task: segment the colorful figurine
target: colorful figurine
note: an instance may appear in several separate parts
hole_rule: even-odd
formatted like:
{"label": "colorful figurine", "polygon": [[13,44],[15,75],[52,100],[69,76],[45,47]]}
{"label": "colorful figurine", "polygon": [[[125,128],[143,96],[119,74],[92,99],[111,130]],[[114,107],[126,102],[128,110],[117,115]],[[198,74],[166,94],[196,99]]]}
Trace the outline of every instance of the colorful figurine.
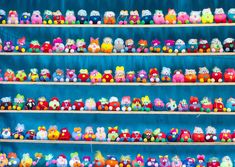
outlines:
{"label": "colorful figurine", "polygon": [[26,81],[27,80],[27,76],[24,70],[18,70],[16,73],[15,77],[16,79],[14,80],[21,82]]}
{"label": "colorful figurine", "polygon": [[180,24],[186,24],[190,23],[189,19],[190,19],[189,15],[185,12],[182,12],[182,11],[178,13],[177,19],[177,23]]}
{"label": "colorful figurine", "polygon": [[120,167],[131,167],[131,160],[130,156],[124,156],[122,155],[120,159],[119,166]]}
{"label": "colorful figurine", "polygon": [[101,98],[101,100],[100,98],[98,102],[96,102],[96,108],[100,111],[108,111],[109,109],[109,105],[108,107],[109,102],[108,99],[104,98]]}
{"label": "colorful figurine", "polygon": [[57,70],[53,73],[52,77],[54,82],[64,82],[65,80],[64,71],[60,69],[55,69]]}
{"label": "colorful figurine", "polygon": [[188,42],[187,48],[187,52],[190,53],[197,53],[198,51],[198,40],[196,39],[190,39]]}
{"label": "colorful figurine", "polygon": [[111,96],[113,97],[110,97],[108,105],[109,107],[109,111],[120,111],[120,102],[119,102],[117,97]]}
{"label": "colorful figurine", "polygon": [[226,109],[223,103],[223,102],[222,98],[215,98],[213,106],[214,112],[226,112]]}
{"label": "colorful figurine", "polygon": [[4,75],[4,80],[7,81],[15,81],[16,79],[14,71],[10,69],[7,69]]}
{"label": "colorful figurine", "polygon": [[18,139],[23,140],[25,136],[24,131],[25,131],[25,127],[24,124],[22,124],[18,123],[15,129],[15,131],[12,135],[14,139]]}
{"label": "colorful figurine", "polygon": [[20,162],[20,165],[18,166],[23,167],[29,166],[29,167],[33,165],[33,161],[29,154],[30,153],[27,153],[23,154],[23,156]]}
{"label": "colorful figurine", "polygon": [[140,24],[140,18],[139,14],[137,10],[133,11],[130,11],[129,22],[131,24]]}
{"label": "colorful figurine", "polygon": [[4,42],[3,51],[6,52],[13,52],[15,48],[12,41],[6,41]]}
{"label": "colorful figurine", "polygon": [[185,77],[182,71],[183,70],[175,70],[173,75],[172,78],[172,82],[179,83],[180,83],[184,82],[185,78],[184,80]]}
{"label": "colorful figurine", "polygon": [[87,50],[86,43],[84,39],[77,39],[76,42],[76,48],[78,53],[82,53],[87,52]]}
{"label": "colorful figurine", "polygon": [[191,134],[188,130],[184,129],[182,129],[179,135],[178,140],[178,141],[183,142],[192,142]]}
{"label": "colorful figurine", "polygon": [[43,70],[42,68],[39,76],[40,81],[45,82],[47,82],[51,80],[51,75],[49,70],[44,68]]}
{"label": "colorful figurine", "polygon": [[170,101],[166,103],[166,109],[169,111],[176,111],[177,109],[177,105],[175,100],[171,99],[168,100]]}
{"label": "colorful figurine", "polygon": [[222,73],[220,69],[221,68],[215,67],[214,67],[212,71],[211,78],[211,82],[222,82],[223,81],[222,77]]}
{"label": "colorful figurine", "polygon": [[96,151],[96,153],[94,159],[94,165],[93,163],[94,167],[105,167],[105,159],[100,151]]}
{"label": "colorful figurine", "polygon": [[9,128],[3,128],[1,132],[0,137],[2,139],[11,139],[12,135],[11,129]]}
{"label": "colorful figurine", "polygon": [[89,20],[89,24],[101,24],[101,17],[99,11],[93,10],[92,10],[90,14]]}
{"label": "colorful figurine", "polygon": [[139,71],[138,71],[136,80],[137,82],[141,82],[146,83],[147,82],[147,78],[148,78],[147,74],[145,70],[141,70]]}
{"label": "colorful figurine", "polygon": [[105,162],[105,166],[108,167],[118,167],[118,161],[116,157],[111,155],[108,155],[106,161]]}
{"label": "colorful figurine", "polygon": [[191,96],[190,99],[190,101],[189,104],[190,102],[189,106],[189,110],[192,111],[200,111],[201,107],[198,97]]}
{"label": "colorful figurine", "polygon": [[54,24],[64,24],[65,22],[65,18],[62,14],[60,10],[56,10],[58,11],[52,13],[53,15],[53,20]]}
{"label": "colorful figurine", "polygon": [[[228,15],[227,13],[228,17],[228,22],[230,23],[234,23],[235,21],[235,8],[232,8],[228,10]],[[0,11],[0,13],[1,13],[1,12]]]}
{"label": "colorful figurine", "polygon": [[104,13],[104,17],[103,20],[104,24],[115,24],[116,22],[115,13],[112,11],[107,11]]}
{"label": "colorful figurine", "polygon": [[47,140],[48,138],[48,134],[46,128],[43,126],[39,126],[38,129],[38,131],[36,135],[36,139],[39,140]]}
{"label": "colorful figurine", "polygon": [[81,9],[81,10],[78,11],[77,16],[77,24],[88,24],[88,18],[86,10]]}
{"label": "colorful figurine", "polygon": [[175,10],[173,9],[168,9],[168,12],[166,16],[165,14],[165,23],[168,24],[176,24],[177,19]]}
{"label": "colorful figurine", "polygon": [[210,46],[207,40],[200,39],[199,41],[198,50],[200,53],[207,53],[211,52]]}
{"label": "colorful figurine", "polygon": [[50,101],[49,102],[49,110],[60,110],[60,102],[58,98],[56,97],[52,97]]}
{"label": "colorful figurine", "polygon": [[235,40],[232,38],[226,38],[223,42],[223,48],[225,52],[235,52]]}
{"label": "colorful figurine", "polygon": [[158,128],[153,131],[153,135],[155,139],[156,142],[165,142],[166,140],[166,134],[163,132],[162,132],[160,128]]}
{"label": "colorful figurine", "polygon": [[133,112],[134,111],[141,111],[142,110],[141,99],[137,98],[133,98],[131,106]]}
{"label": "colorful figurine", "polygon": [[53,125],[55,126],[50,126],[48,130],[48,136],[47,136],[49,140],[58,140],[60,135],[60,131],[59,133],[57,126]]}
{"label": "colorful figurine", "polygon": [[88,51],[91,53],[96,53],[100,52],[100,49],[99,38],[97,38],[95,39],[91,37],[90,39],[90,43],[88,47]]}
{"label": "colorful figurine", "polygon": [[153,16],[154,25],[155,24],[165,24],[165,20],[164,15],[162,10],[155,10],[155,12]]}
{"label": "colorful figurine", "polygon": [[65,47],[64,51],[67,53],[74,53],[76,50],[76,45],[74,40],[72,39],[68,39],[67,38]]}
{"label": "colorful figurine", "polygon": [[142,136],[140,132],[141,131],[133,131],[131,135],[131,141],[134,142],[141,142],[142,140]]}
{"label": "colorful figurine", "polygon": [[31,21],[31,16],[30,18],[31,14],[27,12],[23,12],[20,18],[20,24],[29,24]]}
{"label": "colorful figurine", "polygon": [[193,142],[204,142],[205,140],[205,136],[203,131],[201,127],[195,127],[193,132],[192,137]]}
{"label": "colorful figurine", "polygon": [[33,10],[33,13],[31,17],[31,20],[32,24],[42,24],[42,19],[41,14],[39,10],[35,10],[34,12]]}
{"label": "colorful figurine", "polygon": [[38,100],[36,108],[38,110],[48,110],[49,106],[49,104],[46,99],[45,97],[39,97]]}
{"label": "colorful figurine", "polygon": [[126,82],[136,82],[136,76],[134,71],[128,71],[126,75]]}
{"label": "colorful figurine", "polygon": [[213,111],[213,105],[211,101],[208,97],[204,97],[201,101],[201,107],[200,111],[206,112],[210,112]]}
{"label": "colorful figurine", "polygon": [[19,22],[18,13],[16,11],[12,10],[10,10],[8,14],[7,23],[10,24],[18,24]]}
{"label": "colorful figurine", "polygon": [[116,127],[108,127],[108,134],[107,138],[108,136],[107,141],[111,141],[112,142],[116,141],[119,135],[118,132],[118,126],[114,126]]}
{"label": "colorful figurine", "polygon": [[17,157],[16,153],[11,152],[7,154],[9,155],[7,156],[8,160],[8,165],[7,163],[8,167],[18,167],[20,163],[20,159]]}
{"label": "colorful figurine", "polygon": [[160,82],[159,73],[157,68],[151,68],[149,71],[149,76],[148,74],[149,78],[149,79],[151,83],[155,83]]}
{"label": "colorful figurine", "polygon": [[132,166],[135,167],[144,167],[144,157],[140,154],[138,154],[132,162]]}
{"label": "colorful figurine", "polygon": [[59,37],[55,38],[53,41],[53,45],[52,50],[57,53],[62,53],[64,51],[65,47],[63,43],[63,40]]}
{"label": "colorful figurine", "polygon": [[56,163],[57,167],[67,167],[68,163],[67,158],[65,155],[61,154],[61,156],[60,154],[56,160]]}
{"label": "colorful figurine", "polygon": [[113,40],[109,37],[105,37],[103,40],[103,44],[102,42],[100,51],[104,53],[112,53],[113,49]]}
{"label": "colorful figurine", "polygon": [[220,167],[220,163],[218,158],[216,157],[212,157],[212,159],[211,157],[207,163],[207,167]]}
{"label": "colorful figurine", "polygon": [[135,47],[133,39],[127,39],[125,42],[125,52],[130,53],[135,53],[136,51],[136,47]]}
{"label": "colorful figurine", "polygon": [[33,40],[32,42],[31,40],[28,51],[33,53],[37,53],[40,52],[41,48],[41,47],[38,41],[37,40]]}
{"label": "colorful figurine", "polygon": [[231,131],[227,129],[223,129],[219,135],[219,138],[221,142],[232,142],[232,138]]}
{"label": "colorful figurine", "polygon": [[162,100],[158,98],[156,98],[155,100],[154,98],[153,109],[155,111],[160,111],[164,110],[165,106],[164,102]]}
{"label": "colorful figurine", "polygon": [[131,134],[130,134],[128,129],[124,129],[120,131],[122,132],[120,133],[118,138],[117,141],[124,142],[130,142],[131,140]]}
{"label": "colorful figurine", "polygon": [[224,73],[224,82],[235,82],[235,69],[233,68],[227,68]]}
{"label": "colorful figurine", "polygon": [[77,82],[77,76],[74,69],[66,69],[66,77],[65,81],[68,82]]}
{"label": "colorful figurine", "polygon": [[52,11],[48,10],[45,10],[43,16],[43,24],[52,24],[53,22],[53,16]]}
{"label": "colorful figurine", "polygon": [[6,24],[7,23],[6,12],[4,10],[0,9],[0,24]]}
{"label": "colorful figurine", "polygon": [[159,159],[159,167],[171,167],[171,165],[170,161],[168,157],[168,155],[162,156],[160,154]]}
{"label": "colorful figurine", "polygon": [[145,96],[141,98],[142,111],[151,111],[152,109],[152,104],[150,98],[149,100],[149,96]]}
{"label": "colorful figurine", "polygon": [[96,141],[106,141],[106,135],[104,127],[97,127],[97,132],[95,133],[96,139]]}
{"label": "colorful figurine", "polygon": [[128,18],[129,14],[127,10],[121,10],[119,15],[117,19],[117,23],[120,25],[126,25],[128,22]]}
{"label": "colorful figurine", "polygon": [[61,104],[61,110],[67,110],[68,111],[72,110],[72,104],[70,100],[68,99],[66,100],[64,100]]}
{"label": "colorful figurine", "polygon": [[2,97],[0,102],[1,110],[11,110],[13,106],[11,101],[11,97]]}
{"label": "colorful figurine", "polygon": [[188,157],[182,162],[182,166],[187,167],[195,167],[196,166],[195,159],[190,157]]}
{"label": "colorful figurine", "polygon": [[116,69],[114,78],[116,82],[125,82],[126,78],[125,80],[125,71],[124,66],[117,66]]}
{"label": "colorful figurine", "polygon": [[208,142],[215,142],[217,140],[216,129],[213,127],[212,126],[208,126],[206,129],[205,137],[205,141]]}
{"label": "colorful figurine", "polygon": [[164,43],[164,45],[162,49],[164,53],[172,53],[174,51],[175,41],[173,40],[165,40]]}
{"label": "colorful figurine", "polygon": [[142,39],[138,41],[138,46],[136,51],[139,53],[145,53],[149,52],[148,45],[148,44],[147,40],[142,40]]}
{"label": "colorful figurine", "polygon": [[222,159],[222,161],[220,165],[222,167],[233,167],[233,163],[230,157],[228,156],[224,156]]}
{"label": "colorful figurine", "polygon": [[91,111],[97,110],[96,109],[96,103],[94,99],[92,98],[88,98],[87,100],[86,98],[84,110]]}
{"label": "colorful figurine", "polygon": [[102,82],[114,82],[114,79],[112,74],[112,70],[105,70],[103,75],[102,76]]}
{"label": "colorful figurine", "polygon": [[36,82],[40,80],[39,79],[38,69],[34,68],[32,68],[31,70],[30,68],[30,73],[28,75],[28,80],[32,82]]}
{"label": "colorful figurine", "polygon": [[124,40],[122,38],[118,38],[116,39],[115,39],[114,43],[114,47],[113,52],[116,53],[124,53],[125,51],[125,47]]}
{"label": "colorful figurine", "polygon": [[202,13],[202,17],[201,17],[203,25],[204,24],[213,23],[214,19],[214,17],[212,13],[210,8],[205,8],[207,9],[203,9]]}
{"label": "colorful figurine", "polygon": [[196,82],[197,81],[197,77],[196,70],[194,69],[185,69],[184,82]]}
{"label": "colorful figurine", "polygon": [[76,18],[73,10],[67,10],[65,16],[65,23],[68,24],[75,24],[76,22]]}
{"label": "colorful figurine", "polygon": [[60,134],[58,140],[70,140],[71,136],[71,135],[67,128],[63,128],[60,130]]}
{"label": "colorful figurine", "polygon": [[85,129],[85,133],[83,134],[82,139],[86,141],[92,141],[96,139],[96,135],[95,134],[92,127],[88,126],[90,127],[86,127]]}
{"label": "colorful figurine", "polygon": [[197,162],[196,167],[206,167],[205,159],[205,155],[197,155]]}
{"label": "colorful figurine", "polygon": [[176,142],[178,140],[179,136],[179,132],[177,128],[172,128],[168,134],[167,135],[167,140],[170,142]]}
{"label": "colorful figurine", "polygon": [[154,24],[153,17],[153,16],[150,10],[142,10],[141,23],[142,24]]}
{"label": "colorful figurine", "polygon": [[152,40],[151,45],[150,49],[149,47],[150,52],[159,53],[161,52],[161,47],[162,49],[161,42],[159,40],[155,39],[156,40]]}
{"label": "colorful figurine", "polygon": [[15,110],[22,110],[24,107],[25,102],[24,97],[23,95],[19,94],[18,93],[14,99],[14,101],[12,109]]}
{"label": "colorful figurine", "polygon": [[171,166],[174,167],[182,167],[182,162],[179,156],[176,155],[173,157],[172,158]]}
{"label": "colorful figurine", "polygon": [[91,157],[89,156],[84,156],[83,159],[81,166],[86,167],[94,167],[92,166]]}
{"label": "colorful figurine", "polygon": [[227,100],[226,104],[226,108],[227,112],[234,112],[235,110],[235,99],[231,97]]}
{"label": "colorful figurine", "polygon": [[154,135],[153,137],[153,133],[151,129],[146,129],[142,135],[143,142],[154,142],[155,140]]}
{"label": "colorful figurine", "polygon": [[89,73],[87,69],[80,69],[79,73],[77,77],[79,82],[89,82],[90,80],[90,78]]}
{"label": "colorful figurine", "polygon": [[82,129],[79,127],[75,127],[73,133],[72,131],[72,136],[73,140],[78,141],[82,139]]}
{"label": "colorful figurine", "polygon": [[28,130],[25,134],[25,139],[28,140],[35,140],[36,138],[36,134],[35,130],[31,129],[32,130]]}
{"label": "colorful figurine", "polygon": [[189,19],[190,23],[194,24],[198,24],[201,23],[201,11],[191,11]]}
{"label": "colorful figurine", "polygon": [[51,154],[47,154],[49,155],[45,155],[46,165],[48,167],[56,167],[57,165],[57,160],[53,158],[53,155]]}
{"label": "colorful figurine", "polygon": [[25,110],[36,110],[36,103],[34,99],[32,98],[27,98],[27,100],[24,107]]}
{"label": "colorful figurine", "polygon": [[211,52],[216,53],[217,52],[221,53],[224,52],[222,43],[221,42],[218,38],[213,38],[211,42],[210,49],[211,47]]}
{"label": "colorful figurine", "polygon": [[199,70],[197,78],[198,78],[199,82],[203,82],[201,83],[206,82],[210,82],[211,81],[211,77],[209,71],[206,67],[199,67]]}
{"label": "colorful figurine", "polygon": [[184,41],[180,39],[178,39],[177,41],[176,39],[174,50],[175,53],[185,53],[186,51],[186,46]]}
{"label": "colorful figurine", "polygon": [[52,46],[50,42],[51,41],[46,41],[42,44],[41,49],[41,51],[44,53],[52,53]]}
{"label": "colorful figurine", "polygon": [[224,11],[223,8],[216,8],[214,14],[214,19],[215,23],[226,23],[227,21],[227,16]]}
{"label": "colorful figurine", "polygon": [[178,111],[188,111],[189,109],[189,107],[186,100],[184,99],[180,101],[178,105]]}

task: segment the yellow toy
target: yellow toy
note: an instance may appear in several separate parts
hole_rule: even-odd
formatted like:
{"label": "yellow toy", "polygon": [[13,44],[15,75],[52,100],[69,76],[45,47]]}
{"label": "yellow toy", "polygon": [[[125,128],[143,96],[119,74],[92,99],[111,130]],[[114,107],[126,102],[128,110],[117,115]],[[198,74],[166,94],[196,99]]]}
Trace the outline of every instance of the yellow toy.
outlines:
{"label": "yellow toy", "polygon": [[103,39],[103,42],[101,46],[101,52],[106,53],[112,53],[113,49],[113,43],[112,45],[113,42],[111,38],[107,37]]}
{"label": "yellow toy", "polygon": [[23,158],[21,160],[19,167],[28,167],[32,166],[33,162],[32,157],[31,159],[28,153],[24,154],[23,153]]}
{"label": "yellow toy", "polygon": [[213,23],[214,19],[214,17],[212,13],[210,8],[205,8],[207,9],[203,9],[202,13],[202,17],[201,17],[203,25],[204,24],[209,23]]}
{"label": "yellow toy", "polygon": [[57,128],[57,126],[50,126],[50,128],[48,130],[48,139],[51,140],[58,140],[60,133]]}

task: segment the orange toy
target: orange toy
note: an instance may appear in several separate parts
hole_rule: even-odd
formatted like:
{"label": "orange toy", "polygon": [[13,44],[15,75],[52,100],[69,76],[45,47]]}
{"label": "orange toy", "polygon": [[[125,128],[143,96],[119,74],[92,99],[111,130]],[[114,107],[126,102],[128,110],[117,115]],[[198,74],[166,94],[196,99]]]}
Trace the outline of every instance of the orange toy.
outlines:
{"label": "orange toy", "polygon": [[185,77],[184,81],[187,82],[196,82],[197,78],[196,71],[192,69],[186,69],[185,72]]}
{"label": "orange toy", "polygon": [[94,38],[91,37],[90,39],[90,43],[88,47],[88,51],[91,53],[96,53],[100,52],[99,38],[94,39]]}
{"label": "orange toy", "polygon": [[115,24],[116,23],[115,14],[114,12],[110,11],[106,11],[104,15],[104,24]]}
{"label": "orange toy", "polygon": [[168,9],[168,13],[165,17],[165,20],[166,24],[176,24],[176,19],[177,21],[176,14],[176,13],[174,9]]}
{"label": "orange toy", "polygon": [[206,67],[199,67],[199,69],[198,78],[199,82],[210,82],[211,81],[209,71]]}

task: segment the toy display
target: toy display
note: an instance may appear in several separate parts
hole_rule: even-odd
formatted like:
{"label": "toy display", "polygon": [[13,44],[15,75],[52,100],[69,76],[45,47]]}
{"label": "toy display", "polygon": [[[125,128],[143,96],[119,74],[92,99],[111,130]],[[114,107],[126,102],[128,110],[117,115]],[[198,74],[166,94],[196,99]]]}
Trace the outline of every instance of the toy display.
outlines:
{"label": "toy display", "polygon": [[132,100],[132,104],[131,105],[132,111],[141,111],[142,110],[141,99],[137,98],[135,98]]}
{"label": "toy display", "polygon": [[97,142],[98,141],[106,141],[106,135],[104,127],[97,127],[97,132],[95,134]]}
{"label": "toy display", "polygon": [[25,99],[23,95],[19,94],[18,93],[14,99],[13,105],[12,109],[15,110],[22,110],[24,108],[25,100],[23,99]]}
{"label": "toy display", "polygon": [[198,40],[196,39],[190,39],[188,42],[187,48],[187,52],[190,53],[197,53],[198,51]]}
{"label": "toy display", "polygon": [[128,129],[124,129],[120,131],[122,132],[120,133],[118,138],[117,141],[124,142],[130,142],[131,140],[131,135]]}
{"label": "toy display", "polygon": [[171,165],[170,161],[168,157],[168,155],[163,155],[165,156],[160,155],[159,158],[159,167],[170,167]]}
{"label": "toy display", "polygon": [[178,105],[178,111],[188,111],[189,109],[189,107],[186,100],[184,99],[180,101]]}
{"label": "toy display", "polygon": [[139,14],[137,10],[133,11],[130,11],[129,22],[131,24],[140,24],[140,18]]}
{"label": "toy display", "polygon": [[25,107],[23,107],[27,110],[35,110],[36,108],[36,103],[34,99],[32,98],[27,98],[27,100],[25,104]]}
{"label": "toy display", "polygon": [[69,111],[72,110],[72,104],[70,100],[68,99],[69,100],[64,100],[61,104],[61,110],[65,110]]}
{"label": "toy display", "polygon": [[161,42],[159,40],[155,39],[156,40],[152,40],[151,45],[150,49],[149,47],[150,52],[159,53],[161,52]]}
{"label": "toy display", "polygon": [[174,50],[175,41],[173,40],[165,40],[164,43],[164,45],[162,49],[164,53],[172,53]]}
{"label": "toy display", "polygon": [[1,99],[1,104],[0,102],[1,106],[1,110],[11,110],[13,106],[13,105],[11,101],[11,97],[4,97],[2,98]]}
{"label": "toy display", "polygon": [[86,10],[82,9],[78,11],[77,16],[77,24],[88,24],[88,18]]}
{"label": "toy display", "polygon": [[48,138],[48,134],[46,128],[44,126],[40,126],[39,128],[38,126],[38,131],[36,135],[36,139],[39,140],[47,140]]}
{"label": "toy display", "polygon": [[216,98],[214,101],[213,108],[215,113],[216,112],[226,112],[226,109],[223,103],[223,102],[222,98]]}
{"label": "toy display", "polygon": [[153,131],[153,135],[155,139],[156,142],[165,142],[166,140],[166,134],[163,132],[162,132],[160,128],[158,128]]}
{"label": "toy display", "polygon": [[120,109],[120,102],[119,102],[117,97],[111,96],[113,97],[110,97],[108,105],[110,111],[119,111]]}
{"label": "toy display", "polygon": [[188,130],[184,129],[182,129],[177,140],[181,142],[191,142],[192,141],[191,134]]}
{"label": "toy display", "polygon": [[201,101],[201,111],[209,112],[213,111],[213,105],[211,101],[208,97],[204,97]]}
{"label": "toy display", "polygon": [[96,110],[96,103],[94,99],[92,98],[88,98],[87,100],[86,98],[85,105],[84,109],[90,111]]}
{"label": "toy display", "polygon": [[141,98],[142,111],[151,111],[152,109],[152,104],[148,96],[145,96]]}
{"label": "toy display", "polygon": [[25,139],[30,140],[35,140],[36,138],[36,134],[35,130],[31,129],[33,130],[28,130],[25,134]]}
{"label": "toy display", "polygon": [[55,97],[51,98],[51,100],[49,102],[49,110],[60,110],[60,103],[58,98],[56,97]]}
{"label": "toy display", "polygon": [[15,48],[12,41],[5,41],[3,47],[3,51],[6,52],[13,52]]}
{"label": "toy display", "polygon": [[205,136],[203,132],[202,128],[198,127],[195,127],[192,135],[192,140],[195,142],[204,142],[205,140]]}
{"label": "toy display", "polygon": [[25,127],[24,124],[22,124],[18,123],[15,129],[15,130],[12,135],[14,139],[18,139],[23,140],[25,136],[24,131],[25,131]]}
{"label": "toy display", "polygon": [[160,99],[159,98],[155,98],[157,99],[154,99],[153,106],[153,110],[156,111],[160,111],[164,110],[165,106],[164,102]]}
{"label": "toy display", "polygon": [[24,53],[26,51],[25,40],[26,40],[25,37],[23,37],[17,40],[17,46],[15,46],[15,49],[16,51]]}
{"label": "toy display", "polygon": [[210,46],[207,40],[200,39],[202,40],[199,40],[198,50],[200,53],[209,52],[211,51]]}
{"label": "toy display", "polygon": [[57,126],[50,126],[48,130],[48,136],[47,136],[49,140],[58,140],[60,135],[60,131],[59,133]]}
{"label": "toy display", "polygon": [[171,99],[168,100],[170,101],[166,103],[166,109],[169,111],[176,111],[177,109],[177,105],[175,100]]}
{"label": "toy display", "polygon": [[174,167],[178,167],[182,166],[182,162],[179,156],[176,155],[173,157],[172,158],[171,166]]}
{"label": "toy display", "polygon": [[130,167],[131,165],[131,160],[130,156],[124,156],[122,155],[120,159],[119,166],[126,167]]}
{"label": "toy display", "polygon": [[216,133],[216,129],[214,127],[210,126],[209,125],[206,129],[205,137],[205,141],[210,142],[215,142],[217,139]]}
{"label": "toy display", "polygon": [[172,77],[172,81],[175,82],[184,82],[185,78],[184,80],[185,77],[182,71],[183,70],[175,70],[173,76]]}
{"label": "toy display", "polygon": [[70,140],[71,136],[71,135],[67,128],[63,128],[60,130],[60,134],[58,140]]}
{"label": "toy display", "polygon": [[85,129],[85,133],[83,134],[82,139],[86,141],[91,141],[96,139],[96,136],[94,132],[92,127],[86,127]]}
{"label": "toy display", "polygon": [[211,82],[222,82],[223,81],[222,77],[222,73],[220,69],[221,68],[215,67],[214,67],[212,71],[211,78]]}
{"label": "toy display", "polygon": [[199,82],[210,82],[211,81],[210,77],[211,79],[209,72],[209,70],[205,67],[199,67],[199,70],[197,78],[198,78]]}
{"label": "toy display", "polygon": [[185,69],[184,80],[184,82],[196,82],[197,80],[197,75],[195,70],[193,69]]}

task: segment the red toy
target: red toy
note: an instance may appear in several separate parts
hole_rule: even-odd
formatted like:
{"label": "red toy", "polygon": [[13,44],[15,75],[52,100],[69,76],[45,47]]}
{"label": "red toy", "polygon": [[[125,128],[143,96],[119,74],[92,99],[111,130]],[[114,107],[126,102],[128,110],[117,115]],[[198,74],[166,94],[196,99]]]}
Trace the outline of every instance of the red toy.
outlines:
{"label": "red toy", "polygon": [[215,113],[216,112],[226,112],[226,108],[224,106],[222,98],[216,98],[214,101],[213,108]]}
{"label": "red toy", "polygon": [[195,142],[205,142],[205,136],[203,132],[202,128],[198,127],[195,127],[192,135],[192,140]]}
{"label": "red toy", "polygon": [[201,108],[200,105],[199,99],[197,97],[191,96],[190,99],[189,110],[192,111],[200,111]]}
{"label": "red toy", "polygon": [[58,98],[57,97],[53,97],[53,99],[52,97],[49,103],[49,109],[52,110],[60,110],[60,103]]}
{"label": "red toy", "polygon": [[53,12],[53,18],[54,24],[64,24],[65,22],[65,18],[62,14],[60,10],[55,11],[57,12]]}
{"label": "red toy", "polygon": [[38,41],[36,40],[34,40],[30,42],[29,48],[29,52],[31,52],[35,53],[40,52],[41,47]]}
{"label": "red toy", "polygon": [[210,157],[208,164],[207,162],[207,167],[220,167],[220,163],[218,158],[214,157],[212,157],[211,159]]}
{"label": "red toy", "polygon": [[113,75],[112,74],[112,70],[105,70],[103,75],[102,76],[102,82],[114,82]]}
{"label": "red toy", "polygon": [[75,100],[73,105],[72,108],[74,110],[83,111],[84,110],[84,106],[85,106],[83,101],[81,100],[83,99],[78,99],[80,100]]}
{"label": "red toy", "polygon": [[216,133],[216,129],[214,127],[210,126],[209,125],[206,129],[205,141],[208,142],[215,142],[217,139]]}
{"label": "red toy", "polygon": [[161,128],[157,128],[157,129],[153,131],[153,135],[155,139],[156,142],[165,142],[166,140],[166,134],[159,129]]}
{"label": "red toy", "polygon": [[72,105],[70,100],[64,100],[61,105],[61,110],[72,110]]}
{"label": "red toy", "polygon": [[119,135],[118,140],[118,141],[125,142],[130,142],[131,140],[131,136],[128,129],[124,129],[124,131],[123,129]]}
{"label": "red toy", "polygon": [[210,46],[207,40],[202,40],[202,38],[199,42],[199,44],[198,49],[200,53],[210,52],[211,51]]}
{"label": "red toy", "polygon": [[52,46],[49,41],[45,41],[42,46],[41,49],[42,52],[45,53],[51,53],[52,51]]}
{"label": "red toy", "polygon": [[71,135],[67,128],[63,128],[60,130],[60,134],[58,140],[70,140],[71,136]]}
{"label": "red toy", "polygon": [[220,141],[225,142],[231,142],[232,140],[232,138],[231,131],[227,129],[223,129],[219,135],[219,137]]}
{"label": "red toy", "polygon": [[90,78],[89,73],[87,69],[81,69],[79,72],[78,77],[78,81],[83,82],[88,82],[89,80],[89,76]]}
{"label": "red toy", "polygon": [[215,10],[214,19],[215,23],[226,23],[227,21],[227,16],[224,12],[223,8],[216,8]]}
{"label": "red toy", "polygon": [[131,138],[132,142],[141,142],[142,140],[142,136],[140,132],[138,131],[133,131],[131,135]]}
{"label": "red toy", "polygon": [[211,77],[211,82],[222,82],[223,81],[222,78],[222,74],[221,70],[217,67],[214,67],[212,71],[213,71]]}
{"label": "red toy", "polygon": [[120,102],[119,102],[117,97],[111,97],[109,100],[109,104],[108,104],[110,112],[111,111],[119,111],[120,109]]}
{"label": "red toy", "polygon": [[40,97],[38,100],[38,102],[36,108],[38,110],[48,110],[49,106],[49,104],[46,99],[45,97]]}
{"label": "red toy", "polygon": [[191,135],[189,131],[185,129],[184,129],[182,130],[181,131],[181,132],[179,136],[178,141],[183,142],[191,142],[192,140]]}
{"label": "red toy", "polygon": [[107,99],[105,98],[101,98],[101,100],[100,98],[98,102],[96,102],[96,108],[100,111],[108,111],[109,109],[109,103]]}
{"label": "red toy", "polygon": [[224,81],[227,82],[235,82],[235,69],[233,68],[229,68],[225,70],[224,75]]}
{"label": "red toy", "polygon": [[149,71],[149,78],[150,82],[154,83],[155,82],[159,82],[160,81],[159,77],[159,73],[157,68],[151,68]]}
{"label": "red toy", "polygon": [[85,132],[82,137],[84,139],[82,140],[88,141],[92,141],[96,139],[96,135],[94,133],[93,128],[89,126],[90,127],[86,127],[85,130]]}

